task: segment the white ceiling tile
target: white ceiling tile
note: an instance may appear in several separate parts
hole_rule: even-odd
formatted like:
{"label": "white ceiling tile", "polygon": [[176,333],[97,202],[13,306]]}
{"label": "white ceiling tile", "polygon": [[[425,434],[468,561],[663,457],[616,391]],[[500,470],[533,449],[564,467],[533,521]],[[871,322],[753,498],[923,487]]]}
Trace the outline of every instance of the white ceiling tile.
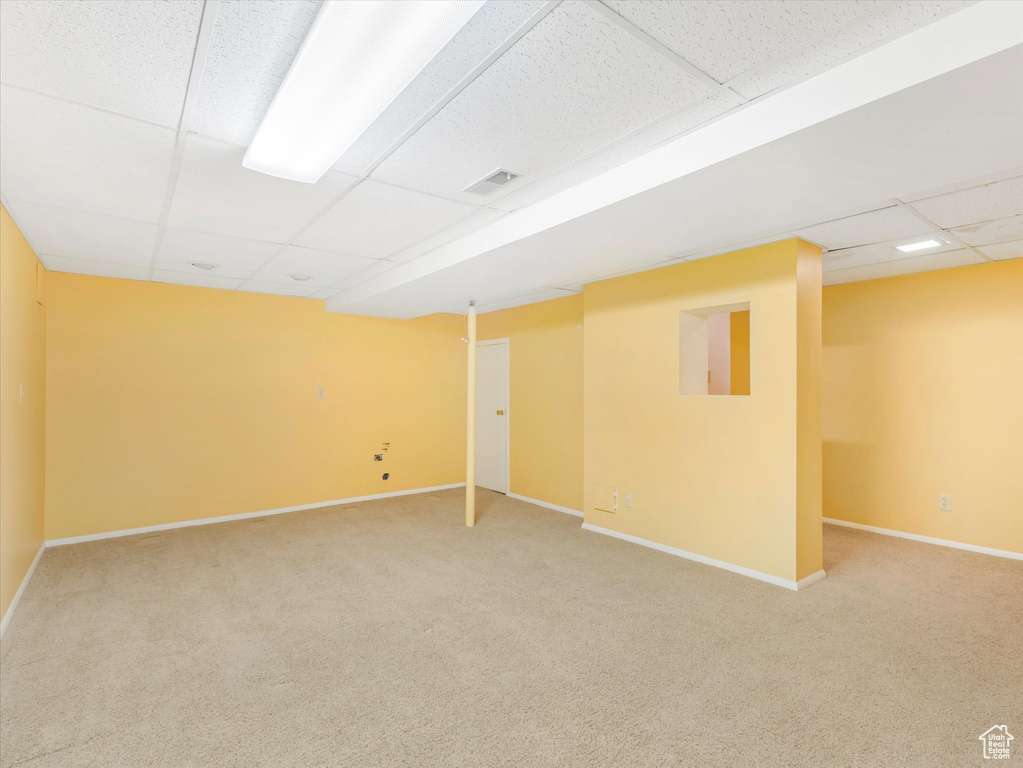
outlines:
{"label": "white ceiling tile", "polygon": [[162,269],[155,269],[153,275],[153,281],[158,282],[176,284],[189,286],[230,290],[237,289],[244,280],[217,276],[209,273],[185,273]]}
{"label": "white ceiling tile", "polygon": [[[777,59],[773,59],[738,77],[731,85],[739,94],[752,99],[788,84],[802,80],[829,67],[843,59],[863,51],[887,39],[904,34],[966,4],[963,0],[902,0],[882,3],[869,11],[868,15],[853,20],[831,34],[805,45],[794,45]],[[830,3],[834,7],[842,3]]]}
{"label": "white ceiling tile", "polygon": [[318,291],[310,296],[312,298],[325,300],[339,293],[340,289],[331,288],[327,288]]}
{"label": "white ceiling tile", "polygon": [[2,191],[6,198],[151,222],[159,222],[171,168],[175,137],[173,130],[77,105],[4,85],[0,87],[0,159]]}
{"label": "white ceiling tile", "polygon": [[1016,241],[985,245],[978,249],[990,258],[998,260],[1005,260],[1023,257],[1023,239]]}
{"label": "white ceiling tile", "polygon": [[878,5],[877,1],[847,0],[840,2],[821,2],[817,0],[790,0],[786,2],[721,2],[717,0],[693,0],[686,2],[661,2],[657,0],[605,0],[604,4],[704,72],[720,82],[725,82],[772,58],[783,55],[812,38],[833,29]]}
{"label": "white ceiling tile", "polygon": [[823,276],[823,285],[825,286],[890,277],[941,269],[984,263],[983,259],[967,248],[945,252],[908,258],[825,272]]}
{"label": "white ceiling tile", "polygon": [[952,230],[954,234],[967,244],[975,246],[1006,242],[1013,240],[1023,240],[1023,214],[1011,217],[963,227]]}
{"label": "white ceiling tile", "polygon": [[252,276],[253,280],[263,282],[278,282],[291,285],[296,282],[289,276],[297,274],[310,276],[310,280],[302,282],[302,287],[310,289],[309,293],[330,286],[345,278],[355,274],[375,263],[372,259],[346,255],[292,245],[287,248]]}
{"label": "white ceiling tile", "polygon": [[120,278],[147,281],[149,276],[149,267],[121,264],[98,262],[39,253],[39,257],[46,268],[51,271],[82,274],[105,277]]}
{"label": "white ceiling tile", "polygon": [[583,156],[690,101],[706,90],[703,85],[621,28],[581,3],[563,3],[558,6],[374,171],[373,177],[470,203],[481,203],[480,197],[460,191],[501,167],[525,177],[506,186],[508,191]]}
{"label": "white ceiling tile", "polygon": [[221,0],[210,40],[192,125],[195,132],[241,146],[249,145],[315,18],[321,4],[319,0]]}
{"label": "white ceiling tile", "polygon": [[40,2],[36,0],[4,0],[0,5],[0,71],[5,82],[176,128],[180,119],[200,25],[203,3],[199,0],[164,2],[157,0],[91,0],[87,2]]}
{"label": "white ceiling tile", "polygon": [[329,170],[315,185],[290,181],[242,168],[243,149],[193,135],[188,138],[168,220],[169,225],[180,228],[270,242],[285,242],[322,211],[356,180]]}
{"label": "white ceiling tile", "polygon": [[397,262],[406,262],[418,257],[439,246],[472,233],[505,215],[504,211],[487,208],[480,208],[453,224],[417,242],[390,255],[389,260]]}
{"label": "white ceiling tile", "polygon": [[471,206],[365,179],[297,239],[295,243],[309,247],[371,258],[384,258],[466,217],[476,209]]}
{"label": "white ceiling tile", "polygon": [[244,281],[238,290],[245,292],[251,292],[296,297],[310,297],[319,290],[308,283],[298,283],[294,282],[282,283],[264,282],[252,280]]}
{"label": "white ceiling tile", "polygon": [[[830,251],[823,254],[823,270],[827,272],[891,261],[912,256],[898,251],[895,246],[905,244],[906,238],[898,240]],[[928,253],[933,254],[961,249],[959,243],[954,243],[942,232],[925,232],[911,238],[913,240],[935,239],[942,243],[940,247]]]}
{"label": "white ceiling tile", "polygon": [[513,211],[576,185],[637,157],[714,119],[742,105],[744,100],[726,88],[711,94],[682,109],[664,116],[644,126],[597,152],[543,178],[525,184],[487,204],[505,211]]}
{"label": "white ceiling tile", "polygon": [[[157,269],[214,276],[218,278],[248,278],[282,248],[281,244],[216,235],[172,228],[167,228],[164,234],[156,264]],[[216,270],[204,271],[192,266],[192,262],[202,262],[216,265]]]}
{"label": "white ceiling tile", "polygon": [[933,229],[908,211],[898,206],[886,208],[835,220],[796,230],[792,234],[831,250],[844,249],[860,245],[884,242],[926,233]]}
{"label": "white ceiling tile", "polygon": [[156,224],[57,208],[18,201],[10,201],[10,212],[21,229],[39,252],[56,256],[118,264],[134,265],[149,268],[159,231]]}
{"label": "white ceiling tile", "polygon": [[1023,213],[1023,176],[912,202],[914,207],[942,228],[950,228],[1011,217]]}
{"label": "white ceiling tile", "polygon": [[377,260],[367,267],[336,283],[330,287],[340,290],[346,290],[384,273],[398,266],[398,263],[388,260]]}
{"label": "white ceiling tile", "polygon": [[456,86],[505,42],[534,14],[543,8],[546,0],[502,0],[486,3],[375,121],[366,132],[339,160],[334,169],[347,173],[360,174],[366,171],[388,148],[421,119]]}
{"label": "white ceiling tile", "polygon": [[545,288],[538,291],[501,301],[480,305],[479,313],[486,313],[546,301],[575,295],[579,292],[560,288]]}

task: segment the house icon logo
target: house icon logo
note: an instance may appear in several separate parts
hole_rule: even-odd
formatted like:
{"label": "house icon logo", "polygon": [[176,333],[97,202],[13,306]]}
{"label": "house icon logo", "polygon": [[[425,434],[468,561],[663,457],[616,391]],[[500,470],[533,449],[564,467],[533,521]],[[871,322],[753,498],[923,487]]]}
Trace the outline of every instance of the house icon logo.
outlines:
{"label": "house icon logo", "polygon": [[1008,759],[1010,756],[1010,743],[1014,738],[1008,731],[1006,725],[995,725],[977,738],[984,742],[983,751],[983,755],[984,759]]}

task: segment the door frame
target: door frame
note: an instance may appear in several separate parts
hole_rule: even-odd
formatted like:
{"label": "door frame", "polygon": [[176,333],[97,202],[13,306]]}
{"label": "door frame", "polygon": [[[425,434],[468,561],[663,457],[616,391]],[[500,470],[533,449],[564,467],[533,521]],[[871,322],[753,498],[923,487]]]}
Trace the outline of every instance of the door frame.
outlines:
{"label": "door frame", "polygon": [[[505,352],[506,382],[504,411],[506,419],[506,448],[505,477],[506,495],[511,494],[510,481],[511,477],[510,468],[511,455],[510,446],[510,436],[511,432],[510,423],[510,339],[506,337],[477,341],[477,348],[484,346],[494,346],[503,345]],[[477,399],[478,397],[478,379],[477,381]]]}

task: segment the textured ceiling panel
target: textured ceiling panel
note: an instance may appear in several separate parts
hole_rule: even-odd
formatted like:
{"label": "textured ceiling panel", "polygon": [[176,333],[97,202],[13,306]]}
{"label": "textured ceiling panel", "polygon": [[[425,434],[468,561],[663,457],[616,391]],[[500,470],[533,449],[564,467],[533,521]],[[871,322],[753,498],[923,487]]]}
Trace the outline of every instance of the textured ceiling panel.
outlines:
{"label": "textured ceiling panel", "polygon": [[329,286],[372,265],[373,260],[295,246],[288,246],[285,250],[252,276],[255,281],[291,284],[296,282],[289,276],[294,275],[307,276],[311,279],[301,282],[302,286],[310,288],[309,293]]}
{"label": "textured ceiling panel", "polygon": [[492,202],[493,207],[506,211],[512,211],[538,201],[558,192],[567,189],[637,157],[646,152],[738,107],[743,103],[742,99],[725,88],[700,100],[691,105],[648,124],[586,158],[571,164],[567,167],[532,183],[527,183]]}
{"label": "textured ceiling panel", "polygon": [[686,2],[662,2],[658,0],[605,0],[604,4],[707,74],[720,82],[725,82],[773,58],[787,54],[796,46],[837,27],[880,5],[879,0],[844,0],[840,2],[822,2],[818,0],[790,0],[784,3],[767,0],[748,2],[721,2],[717,0],[690,0]]}
{"label": "textured ceiling panel", "polygon": [[482,305],[479,308],[480,313],[490,312],[567,297],[577,294],[579,292],[558,288],[547,288],[503,301]]}
{"label": "textured ceiling panel", "polygon": [[180,0],[165,2],[158,0],[90,0],[86,2],[41,2],[37,0],[3,0],[0,4],[0,69],[2,81],[177,128],[184,100],[202,13],[202,0]]}
{"label": "textured ceiling panel", "polygon": [[30,239],[34,249],[50,255],[147,267],[151,261],[158,232],[156,224],[75,211],[11,200],[11,212],[19,227]]}
{"label": "textured ceiling panel", "polygon": [[46,268],[51,271],[73,273],[106,277],[130,279],[146,281],[149,275],[149,267],[123,264],[108,263],[64,257],[39,253],[38,255]]}
{"label": "textured ceiling panel", "polygon": [[[171,228],[166,228],[155,266],[159,269],[223,278],[248,278],[282,248],[279,244]],[[216,265],[216,270],[202,270],[192,266],[193,261]]]}
{"label": "textured ceiling panel", "polygon": [[175,134],[173,130],[54,99],[3,85],[0,89],[0,159],[2,191],[6,198],[158,223],[170,174]]}
{"label": "textured ceiling panel", "polygon": [[454,87],[481,64],[525,22],[545,5],[545,0],[500,0],[485,4],[379,117],[366,132],[342,157],[335,166],[335,170],[356,174],[362,173]]}
{"label": "textured ceiling panel", "polygon": [[383,258],[445,228],[470,214],[475,208],[424,194],[369,180],[365,180],[349,193],[295,241],[299,245],[369,258]]}
{"label": "textured ceiling panel", "polygon": [[994,259],[1003,260],[1018,258],[1023,257],[1023,240],[1014,241],[983,246],[979,250],[987,256]]}
{"label": "textured ceiling panel", "polygon": [[170,226],[248,239],[284,243],[324,209],[355,180],[350,177],[329,170],[315,185],[285,180],[243,168],[241,164],[244,149],[190,135],[187,143],[168,219]]}
{"label": "textured ceiling panel", "polygon": [[319,10],[320,0],[221,0],[211,36],[192,125],[195,132],[241,146],[248,146],[273,99]]}
{"label": "textured ceiling panel", "polygon": [[836,220],[793,231],[792,234],[822,246],[830,250],[844,249],[860,245],[889,241],[921,234],[933,229],[911,213],[897,206],[887,208]]}
{"label": "textured ceiling panel", "polygon": [[968,249],[950,251],[851,268],[825,272],[823,276],[823,285],[825,286],[904,275],[920,272],[984,263],[983,259]]}
{"label": "textured ceiling panel", "polygon": [[308,283],[292,282],[284,283],[266,282],[249,280],[242,283],[239,290],[253,292],[295,297],[309,297],[314,293],[319,291]]}
{"label": "textured ceiling panel", "polygon": [[967,244],[975,246],[992,244],[1015,240],[1023,240],[1023,214],[1012,217],[968,226],[952,230],[954,234]]}
{"label": "textured ceiling panel", "polygon": [[236,289],[242,284],[243,280],[217,276],[205,273],[184,273],[167,270],[156,269],[153,274],[153,281],[158,282],[176,284],[189,286],[230,290]]}
{"label": "textured ceiling panel", "polygon": [[501,167],[524,175],[525,179],[506,185],[510,189],[586,155],[613,140],[690,101],[705,90],[701,84],[628,33],[582,4],[563,2],[374,171],[374,177],[479,205],[493,200],[459,191]]}
{"label": "textured ceiling panel", "polygon": [[391,270],[397,266],[397,263],[387,260],[376,260],[366,268],[343,279],[330,287],[340,290],[345,290]]}
{"label": "textured ceiling panel", "polygon": [[913,202],[913,206],[941,227],[950,228],[1011,217],[1023,213],[1023,176]]}
{"label": "textured ceiling panel", "polygon": [[406,262],[418,257],[439,246],[472,233],[505,215],[503,211],[486,208],[481,208],[451,225],[413,244],[394,253],[388,257],[391,261],[400,262]]}
{"label": "textured ceiling panel", "polygon": [[746,98],[754,98],[793,82],[801,80],[823,70],[849,56],[854,55],[882,41],[905,33],[942,15],[965,6],[964,0],[901,0],[880,5],[866,16],[854,20],[832,34],[807,45],[798,45],[778,58],[774,59],[739,77],[730,85]]}
{"label": "textured ceiling panel", "polygon": [[[897,240],[893,242],[879,243],[831,251],[823,254],[823,268],[825,272],[864,266],[912,257],[912,254],[905,254],[897,250],[895,246],[904,242]],[[928,232],[920,234],[917,239],[936,239],[943,244],[931,254],[960,249],[960,244],[948,242],[949,238],[941,232]]]}

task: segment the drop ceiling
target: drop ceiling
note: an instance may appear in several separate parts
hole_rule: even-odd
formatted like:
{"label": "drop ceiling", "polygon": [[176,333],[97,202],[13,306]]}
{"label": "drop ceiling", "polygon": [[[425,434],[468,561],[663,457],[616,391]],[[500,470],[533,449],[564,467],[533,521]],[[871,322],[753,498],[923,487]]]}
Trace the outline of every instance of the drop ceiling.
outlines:
{"label": "drop ceiling", "polygon": [[[655,204],[640,218],[608,208],[509,249],[537,252],[506,276],[502,249],[482,251],[458,266],[438,268],[436,255],[541,207],[564,193],[768,99],[931,25],[967,19],[972,3],[851,0],[844,2],[714,2],[490,0],[316,185],[289,182],[242,169],[241,158],[320,7],[316,0],[6,1],[0,3],[0,191],[5,205],[50,270],[322,299],[338,310],[400,317],[460,309],[470,297],[492,310],[577,292],[587,280],[705,255],[762,238],[796,234],[826,247],[827,281],[837,282],[1019,256],[1022,159],[1009,148],[996,168],[990,147],[983,157],[937,158],[943,169],[910,186],[881,171],[877,182],[846,189],[808,193],[783,195],[786,204],[760,199],[758,212],[740,222],[715,214],[715,226],[639,227],[655,211],[671,224],[680,210]],[[782,152],[691,175],[705,203],[759,205],[735,187],[760,188],[745,176],[820,150],[818,141],[795,134]],[[947,240],[934,252],[890,260],[892,243],[935,232]],[[486,197],[462,191],[499,167],[522,175]],[[891,127],[888,150],[917,151],[922,132]],[[967,136],[961,105],[953,101],[930,120],[951,120],[953,136]],[[1018,118],[1018,90],[1002,92],[1006,125]],[[841,136],[868,144],[878,136]]]}

